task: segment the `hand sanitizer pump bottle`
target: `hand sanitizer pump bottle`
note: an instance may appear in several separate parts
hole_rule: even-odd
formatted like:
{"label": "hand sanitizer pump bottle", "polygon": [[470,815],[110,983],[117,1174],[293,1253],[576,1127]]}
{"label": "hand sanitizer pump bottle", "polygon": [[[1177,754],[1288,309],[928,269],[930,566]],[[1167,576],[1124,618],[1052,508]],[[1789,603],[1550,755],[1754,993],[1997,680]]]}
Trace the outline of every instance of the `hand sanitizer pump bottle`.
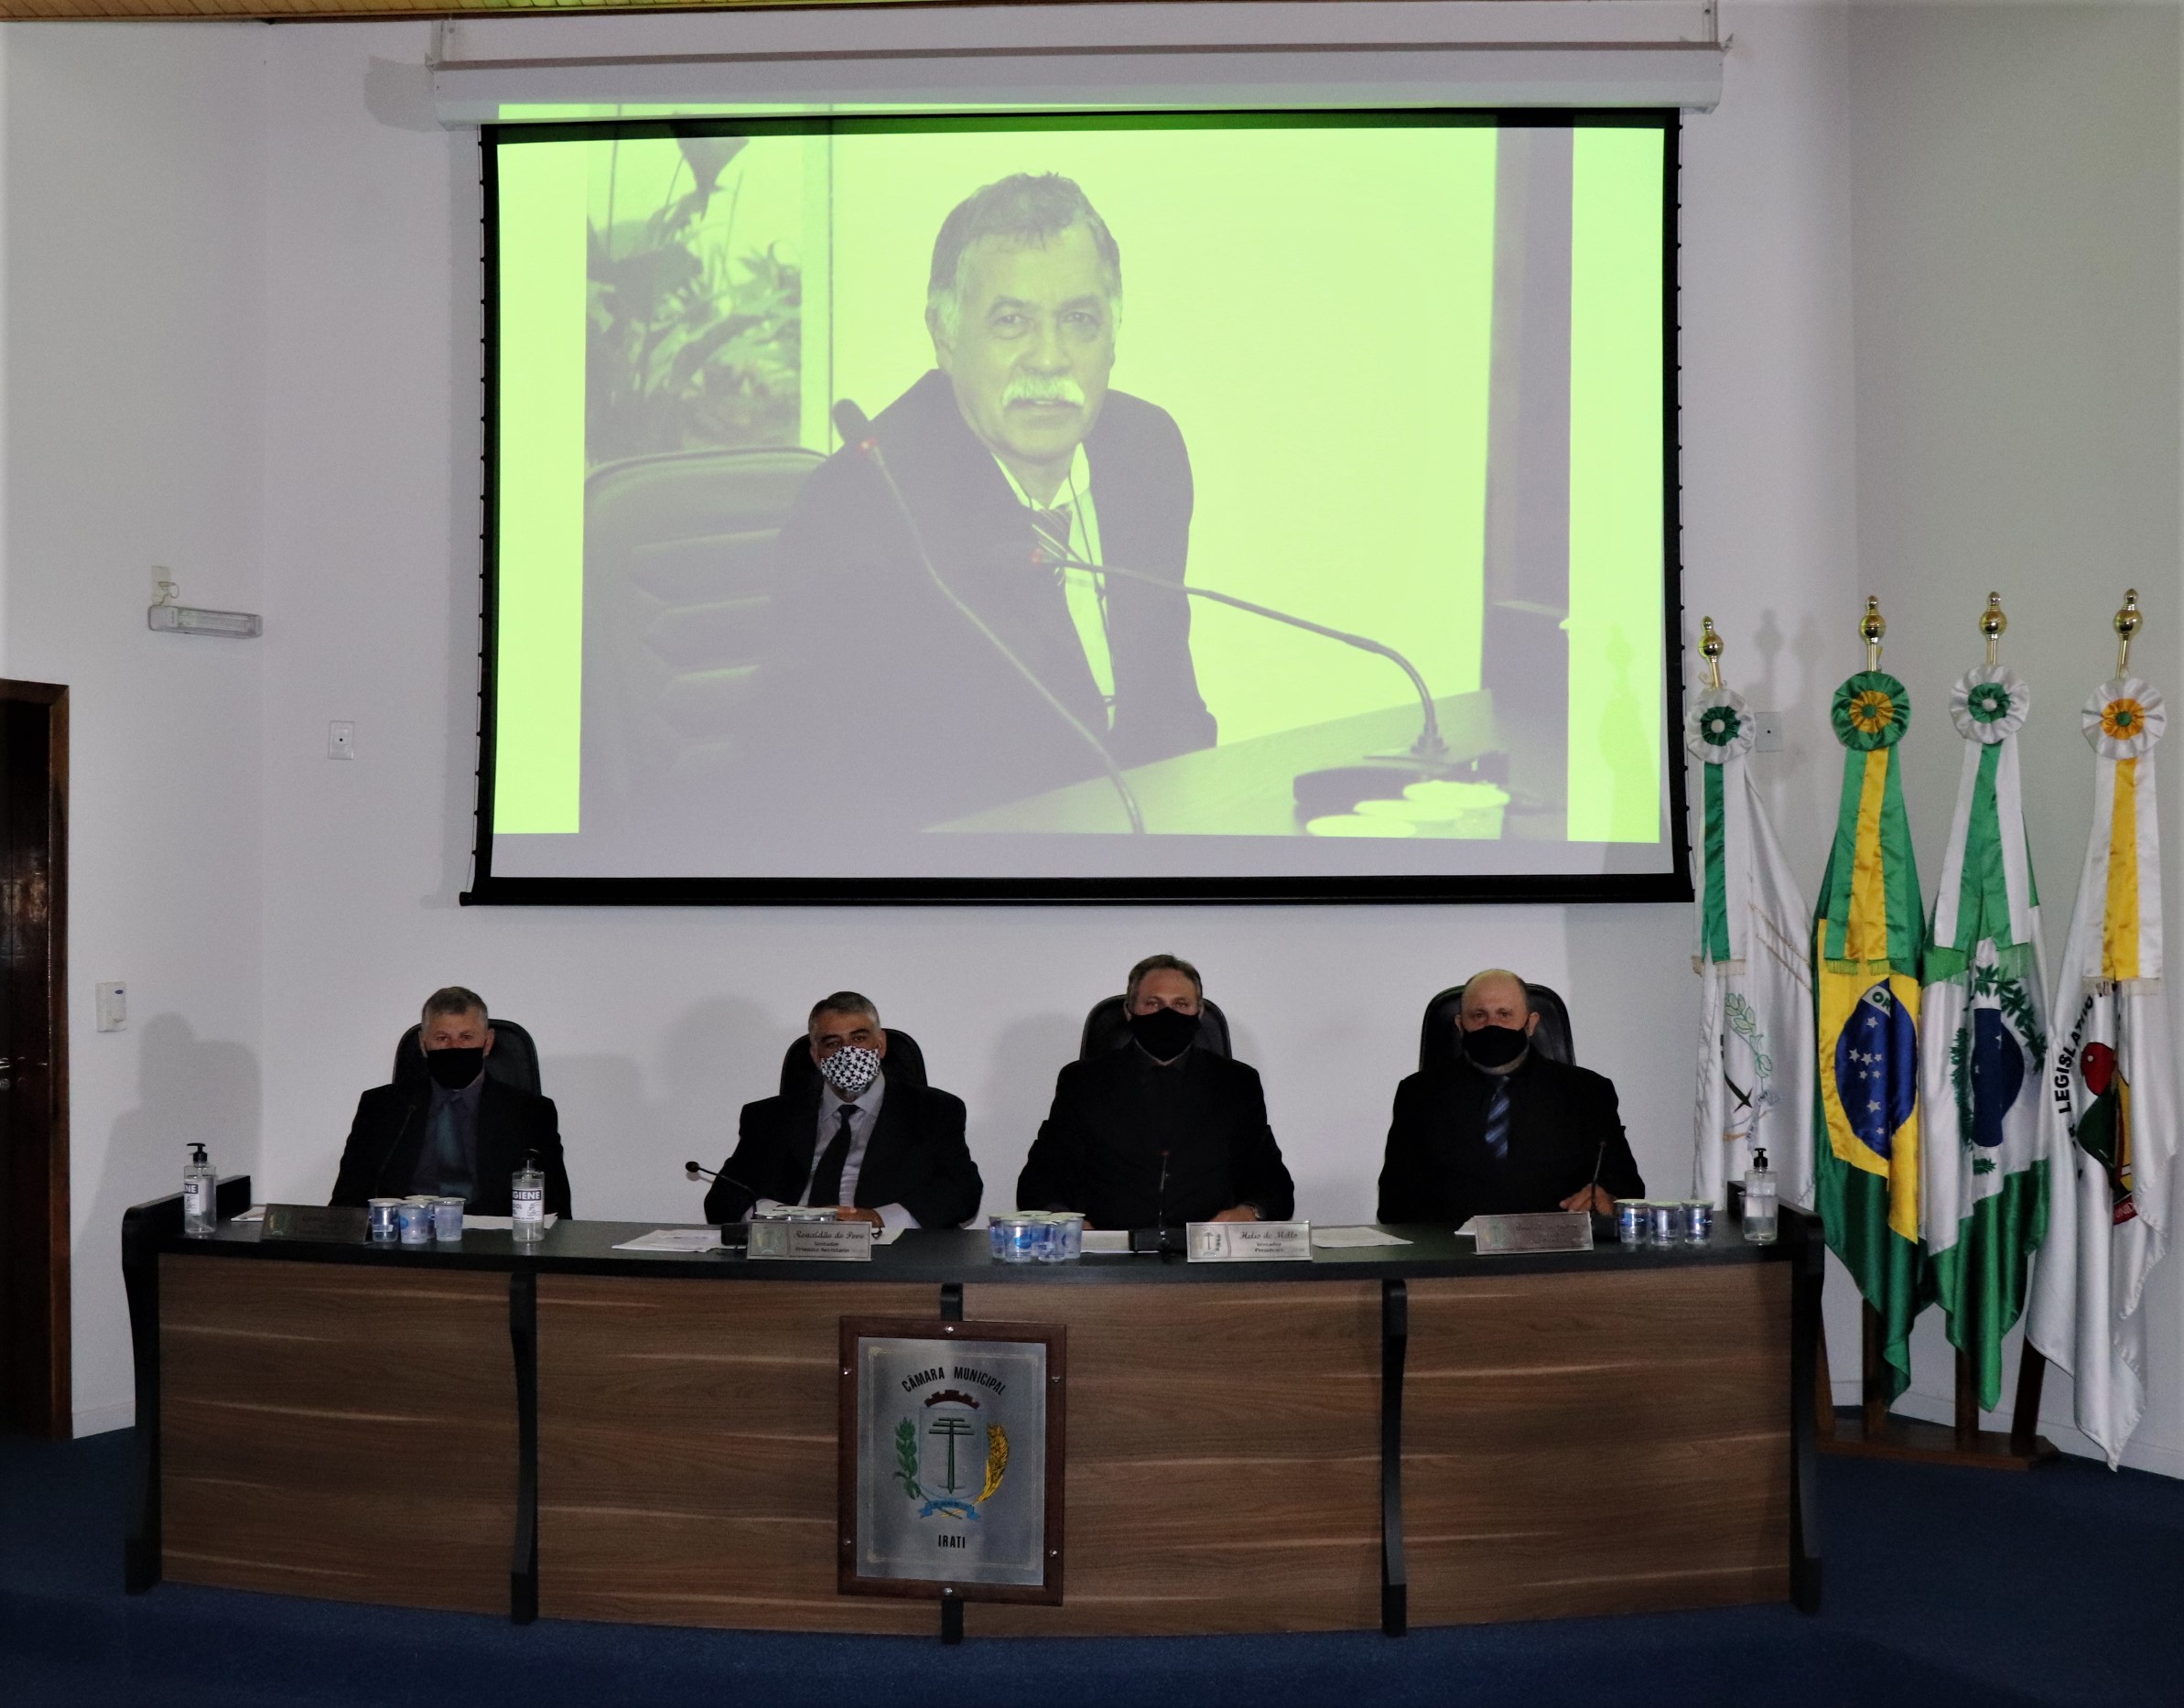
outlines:
{"label": "hand sanitizer pump bottle", "polygon": [[216,1196],[216,1173],[207,1155],[205,1144],[196,1143],[189,1147],[192,1153],[185,1166],[183,1180],[183,1219],[185,1235],[194,1237],[209,1237],[215,1231],[217,1221]]}
{"label": "hand sanitizer pump bottle", "polygon": [[1754,1147],[1751,1165],[1746,1175],[1742,1228],[1746,1241],[1761,1245],[1774,1243],[1778,1235],[1778,1192],[1776,1176],[1768,1166],[1765,1148]]}

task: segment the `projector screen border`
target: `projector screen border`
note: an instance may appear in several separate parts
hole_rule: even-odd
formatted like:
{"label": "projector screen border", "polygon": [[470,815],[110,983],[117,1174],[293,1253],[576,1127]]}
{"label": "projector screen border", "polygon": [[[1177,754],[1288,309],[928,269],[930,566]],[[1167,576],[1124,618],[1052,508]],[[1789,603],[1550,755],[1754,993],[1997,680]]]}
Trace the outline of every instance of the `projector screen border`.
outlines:
{"label": "projector screen border", "polygon": [[[1688,903],[1693,901],[1686,771],[1680,739],[1683,694],[1681,510],[1679,232],[1681,113],[1674,107],[1526,108],[1227,110],[1121,114],[1107,111],[857,115],[842,121],[807,117],[659,119],[481,125],[479,147],[482,196],[481,546],[479,713],[471,883],[456,896],[460,906],[1123,905],[1154,903],[1297,905]],[[1195,117],[1224,125],[1260,124],[1658,129],[1663,136],[1662,207],[1663,607],[1662,751],[1670,866],[1662,871],[1481,875],[1439,873],[1248,876],[827,877],[504,877],[492,872],[499,595],[497,564],[499,222],[493,154],[505,142],[676,135],[719,129],[740,135],[948,126],[1021,119],[1035,129],[1071,122],[1173,126]]]}

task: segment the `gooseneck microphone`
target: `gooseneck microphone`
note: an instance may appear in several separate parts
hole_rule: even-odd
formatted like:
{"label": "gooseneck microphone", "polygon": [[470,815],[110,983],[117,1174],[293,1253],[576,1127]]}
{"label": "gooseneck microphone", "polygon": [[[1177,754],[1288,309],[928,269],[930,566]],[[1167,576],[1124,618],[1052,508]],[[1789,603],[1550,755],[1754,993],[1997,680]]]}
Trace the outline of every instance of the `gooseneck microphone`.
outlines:
{"label": "gooseneck microphone", "polygon": [[917,523],[880,449],[870,419],[853,401],[844,398],[836,403],[830,416],[847,448],[874,470],[882,484],[926,577],[938,591],[1093,751],[1125,809],[1132,834],[1142,835],[1145,829],[1140,805],[1102,739],[1073,713],[943,578],[926,547]]}
{"label": "gooseneck microphone", "polygon": [[694,1181],[702,1179],[724,1182],[749,1194],[753,1205],[762,1195],[753,1186],[723,1170],[718,1171],[705,1169],[697,1160],[687,1160],[685,1164],[686,1177]]}
{"label": "gooseneck microphone", "polygon": [[1444,760],[1447,752],[1432,695],[1421,673],[1402,653],[1384,643],[1209,588],[1175,581],[1142,571],[1091,562],[1069,554],[1052,552],[1043,547],[1034,550],[1034,560],[1120,578],[1224,605],[1330,639],[1389,659],[1406,674],[1421,702],[1422,730],[1411,748],[1411,754],[1420,760],[1437,762]]}

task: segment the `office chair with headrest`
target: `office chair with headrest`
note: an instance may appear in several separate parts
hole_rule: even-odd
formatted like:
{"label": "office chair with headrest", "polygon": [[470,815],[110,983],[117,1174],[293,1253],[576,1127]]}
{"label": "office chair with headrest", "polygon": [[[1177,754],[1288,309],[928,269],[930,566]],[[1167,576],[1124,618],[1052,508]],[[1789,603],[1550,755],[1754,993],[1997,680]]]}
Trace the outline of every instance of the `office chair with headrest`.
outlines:
{"label": "office chair with headrest", "polygon": [[[889,1044],[883,1061],[883,1075],[895,1083],[924,1087],[928,1085],[924,1058],[917,1042],[907,1032],[892,1028],[883,1028]],[[808,1034],[799,1033],[789,1044],[783,1058],[779,1084],[780,1094],[787,1097],[806,1092],[819,1081],[818,1068],[810,1056]]]}
{"label": "office chair with headrest", "polygon": [[[1088,1011],[1080,1038],[1080,1061],[1109,1052],[1130,1041],[1126,996],[1117,995],[1103,999]],[[1228,1024],[1220,1007],[1209,1000],[1202,1000],[1197,1045],[1227,1058],[1232,1054]]]}
{"label": "office chair with headrest", "polygon": [[[1464,988],[1461,984],[1441,991],[1427,1004],[1422,1022],[1419,1064],[1421,1071],[1457,1061],[1456,1025]],[[1531,1044],[1543,1057],[1574,1065],[1575,1058],[1569,1013],[1562,997],[1551,988],[1527,981],[1526,989],[1530,1008],[1540,1017]]]}
{"label": "office chair with headrest", "polygon": [[[494,1036],[493,1046],[483,1060],[488,1076],[514,1087],[535,1095],[543,1095],[538,1052],[533,1037],[522,1024],[496,1016],[488,1016]],[[397,1043],[391,1083],[398,1086],[416,1086],[429,1083],[418,1041],[420,1026],[413,1023]]]}
{"label": "office chair with headrest", "polygon": [[582,761],[587,817],[595,801],[608,809],[668,787],[704,787],[734,774],[762,669],[773,650],[770,621],[777,578],[773,544],[797,493],[823,454],[794,446],[676,451],[601,464],[585,483],[583,676],[586,686]]}

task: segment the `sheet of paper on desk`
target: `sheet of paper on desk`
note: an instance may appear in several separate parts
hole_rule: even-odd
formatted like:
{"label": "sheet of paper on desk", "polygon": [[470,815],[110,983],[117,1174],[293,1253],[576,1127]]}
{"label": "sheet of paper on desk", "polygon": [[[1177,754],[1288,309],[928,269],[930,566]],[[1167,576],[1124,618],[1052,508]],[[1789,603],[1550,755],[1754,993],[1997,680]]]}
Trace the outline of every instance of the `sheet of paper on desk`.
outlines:
{"label": "sheet of paper on desk", "polygon": [[1130,1249],[1129,1229],[1086,1229],[1082,1236],[1082,1251],[1086,1254],[1128,1255]]}
{"label": "sheet of paper on desk", "polygon": [[1455,1237],[1476,1238],[1477,1217],[1473,1217],[1454,1230]]}
{"label": "sheet of paper on desk", "polygon": [[614,1246],[612,1249],[627,1251],[704,1252],[722,1249],[719,1227],[712,1227],[661,1228]]}
{"label": "sheet of paper on desk", "polygon": [[905,1229],[899,1226],[881,1228],[874,1236],[873,1242],[874,1246],[885,1246],[892,1243],[900,1238]]}
{"label": "sheet of paper on desk", "polygon": [[1413,1243],[1373,1226],[1314,1226],[1311,1235],[1311,1244],[1315,1249],[1338,1249],[1403,1246]]}
{"label": "sheet of paper on desk", "polygon": [[[472,1214],[465,1211],[465,1229],[492,1231],[512,1231],[513,1216]],[[560,1219],[557,1213],[547,1213],[544,1217],[544,1227],[550,1228]]]}

